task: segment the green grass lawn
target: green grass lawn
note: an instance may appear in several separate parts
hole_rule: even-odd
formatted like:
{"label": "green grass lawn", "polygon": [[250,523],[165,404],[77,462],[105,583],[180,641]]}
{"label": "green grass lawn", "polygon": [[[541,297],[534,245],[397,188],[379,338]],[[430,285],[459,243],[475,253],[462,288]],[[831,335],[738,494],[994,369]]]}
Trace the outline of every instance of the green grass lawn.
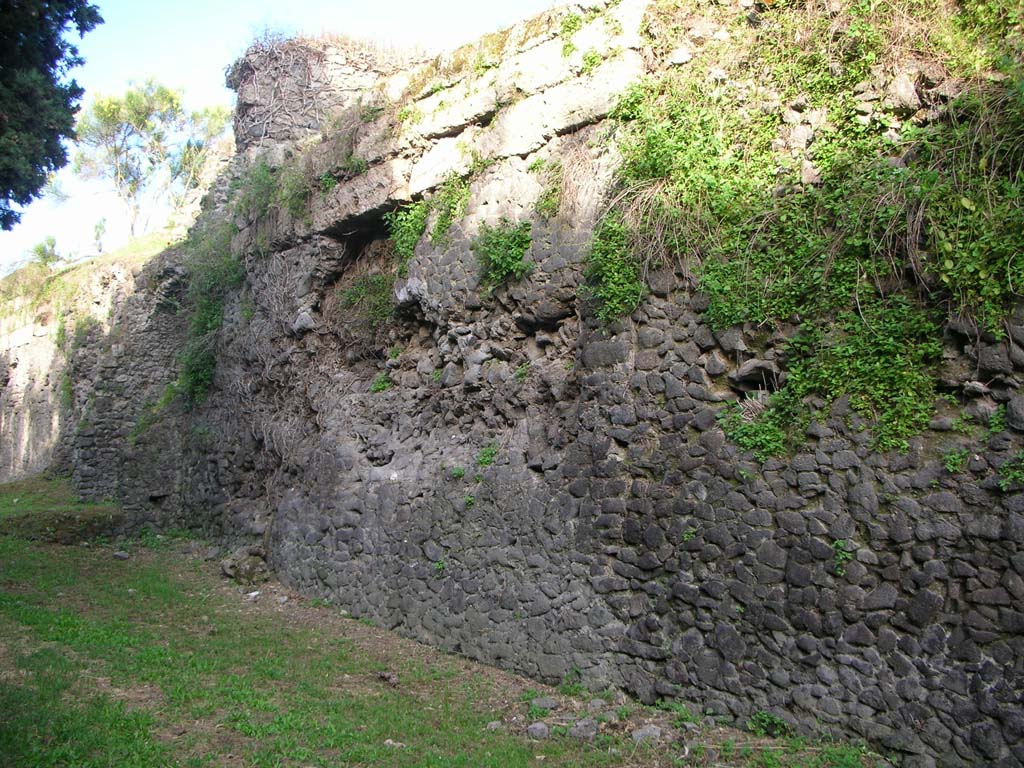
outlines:
{"label": "green grass lawn", "polygon": [[[628,722],[604,729],[589,745],[563,735],[533,742],[522,735],[531,718],[530,699],[538,687],[572,706],[570,697],[524,679],[431,649],[352,619],[318,601],[306,601],[273,583],[261,586],[258,599],[220,576],[217,565],[201,556],[209,547],[187,539],[153,537],[109,545],[92,541],[70,547],[0,534],[0,766],[408,766],[614,766],[730,765],[852,768],[879,764],[853,748],[767,739],[727,729],[709,728],[687,736],[688,752],[677,745],[637,748],[629,738],[630,730],[652,719],[674,717],[673,713],[632,705]],[[25,515],[28,510],[79,506],[51,481],[0,487],[0,521]],[[115,549],[129,553],[126,561],[113,557]],[[585,711],[587,693],[575,705]]]}

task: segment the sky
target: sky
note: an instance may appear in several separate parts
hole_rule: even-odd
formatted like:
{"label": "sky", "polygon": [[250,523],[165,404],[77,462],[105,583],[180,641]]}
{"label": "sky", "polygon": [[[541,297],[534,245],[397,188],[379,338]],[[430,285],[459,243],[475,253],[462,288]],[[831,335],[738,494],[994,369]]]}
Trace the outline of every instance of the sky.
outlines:
{"label": "sky", "polygon": [[[150,79],[184,91],[184,105],[190,110],[217,104],[232,105],[232,94],[224,85],[224,71],[246,48],[253,39],[268,29],[291,34],[335,33],[400,46],[418,46],[429,51],[449,49],[557,5],[557,0],[518,0],[510,4],[475,0],[226,0],[185,0],[140,2],[136,0],[94,0],[106,22],[79,39],[72,35],[86,63],[70,73],[85,90],[82,105],[99,95],[121,95],[132,84]],[[71,198],[61,204],[47,197],[36,201],[24,210],[21,223],[9,232],[0,231],[0,275],[24,259],[31,247],[48,236],[56,237],[58,253],[80,257],[95,254],[94,227],[101,218],[106,220],[105,251],[116,248],[127,239],[127,226],[122,205],[107,185],[80,180],[67,167],[58,174],[58,185]]]}

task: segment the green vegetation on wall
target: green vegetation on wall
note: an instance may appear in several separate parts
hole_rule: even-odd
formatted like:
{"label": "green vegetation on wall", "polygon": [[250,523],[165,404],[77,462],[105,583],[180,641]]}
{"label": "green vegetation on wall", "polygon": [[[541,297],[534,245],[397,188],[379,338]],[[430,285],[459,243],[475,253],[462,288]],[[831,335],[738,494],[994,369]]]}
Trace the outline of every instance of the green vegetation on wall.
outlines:
{"label": "green vegetation on wall", "polygon": [[[737,407],[723,413],[723,424],[731,439],[763,456],[779,453],[802,436],[815,397],[830,403],[847,394],[853,410],[873,423],[875,445],[881,449],[904,447],[906,437],[927,425],[935,397],[932,364],[940,357],[939,326],[948,315],[973,315],[984,328],[1000,336],[1003,321],[1024,286],[1024,261],[1018,258],[1024,222],[1024,88],[1020,64],[1020,6],[1005,0],[965,3],[965,13],[949,15],[929,3],[907,0],[901,3],[850,3],[839,20],[781,3],[765,12],[760,28],[747,32],[752,53],[723,77],[712,69],[727,59],[694,62],[632,86],[615,109],[622,157],[616,206],[595,231],[588,270],[603,321],[635,310],[645,292],[640,279],[652,265],[679,264],[696,276],[709,304],[705,318],[716,330],[745,322],[782,330],[792,337],[784,349],[788,377],[762,408]],[[975,77],[952,103],[923,123],[909,110],[876,108],[868,119],[856,94],[875,76],[873,65],[894,62],[901,33],[936,65],[966,79],[987,68],[1002,70],[998,78]],[[682,3],[656,3],[649,12],[644,27],[658,51],[671,51]],[[805,150],[778,149],[790,130],[782,117],[790,102],[799,113],[822,115]],[[777,108],[762,107],[776,93]]]}
{"label": "green vegetation on wall", "polygon": [[497,226],[482,225],[478,234],[471,244],[471,248],[476,254],[484,271],[483,281],[492,285],[497,285],[510,278],[519,280],[530,271],[533,265],[523,259],[531,246],[531,224],[527,221],[514,225],[504,216]]}
{"label": "green vegetation on wall", "polygon": [[244,268],[231,248],[231,241],[236,229],[230,220],[212,220],[193,229],[186,244],[187,255],[186,262],[189,272],[188,300],[190,317],[187,341],[181,355],[178,388],[192,404],[204,400],[212,384],[217,361],[216,354],[217,334],[223,322],[225,305],[231,292],[241,286],[244,278]]}

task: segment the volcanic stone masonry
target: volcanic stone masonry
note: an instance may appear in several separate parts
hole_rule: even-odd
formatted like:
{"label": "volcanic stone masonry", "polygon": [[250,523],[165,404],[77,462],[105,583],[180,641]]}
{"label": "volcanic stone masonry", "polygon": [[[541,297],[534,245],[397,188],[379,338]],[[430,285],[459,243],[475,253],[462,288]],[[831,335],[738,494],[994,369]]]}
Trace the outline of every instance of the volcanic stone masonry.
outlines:
{"label": "volcanic stone masonry", "polygon": [[[607,204],[617,160],[607,115],[621,92],[652,66],[640,29],[645,3],[625,0],[578,11],[586,20],[566,49],[560,8],[435,60],[396,70],[365,50],[347,60],[344,42],[264,44],[231,70],[238,93],[237,155],[208,198],[204,217],[231,216],[246,282],[226,306],[213,389],[201,406],[153,408],[177,374],[177,356],[187,333],[188,245],[169,250],[136,275],[133,289],[68,363],[75,386],[53,462],[71,472],[80,494],[121,500],[137,525],[197,528],[230,545],[261,545],[281,581],[410,637],[551,682],[575,675],[590,688],[622,687],[646,702],[675,698],[740,725],[759,710],[780,716],[803,732],[860,738],[911,766],[1024,766],[1024,492],[999,486],[998,468],[1022,449],[1024,312],[1001,341],[954,322],[944,330],[943,381],[979,419],[1005,403],[1007,428],[970,439],[956,432],[955,411],[947,404],[905,453],[872,451],[869,429],[844,400],[809,426],[801,453],[760,463],[728,442],[715,418],[724,404],[775,386],[783,337],[752,326],[715,331],[703,319],[707,303],[682,265],[649,272],[650,295],[630,317],[604,325],[581,287],[590,233]],[[423,237],[393,291],[396,313],[380,325],[360,317],[348,292],[394,264],[384,216],[401,204],[440,191],[452,172],[469,179],[468,203],[445,237]],[[304,214],[275,205],[263,216],[241,213],[228,199],[259,162],[337,181],[314,186]],[[530,273],[498,288],[482,284],[472,238],[501,220],[531,222]],[[872,110],[921,106],[949,84],[879,70]],[[559,214],[547,220],[534,210],[548,183],[538,161],[561,164]],[[785,123],[779,141],[797,151],[822,124],[823,116],[804,113]],[[687,44],[695,52],[730,33],[695,12]],[[945,450],[967,448],[966,470],[952,474],[942,463]],[[584,68],[580,51],[601,50],[601,62]],[[689,56],[675,52],[669,65],[689,67]],[[5,473],[36,469],[35,459]]]}

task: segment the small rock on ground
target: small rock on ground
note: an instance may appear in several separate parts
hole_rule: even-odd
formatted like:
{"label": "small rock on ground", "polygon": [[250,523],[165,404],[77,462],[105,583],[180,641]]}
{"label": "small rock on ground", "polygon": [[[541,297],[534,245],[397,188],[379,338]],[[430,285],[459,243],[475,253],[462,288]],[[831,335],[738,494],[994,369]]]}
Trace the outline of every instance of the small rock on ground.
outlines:
{"label": "small rock on ground", "polygon": [[527,727],[527,734],[530,738],[537,739],[546,739],[549,735],[549,728],[545,722],[535,722]]}
{"label": "small rock on ground", "polygon": [[535,707],[551,711],[557,708],[558,704],[556,700],[550,697],[538,697],[531,700],[531,705]]}
{"label": "small rock on ground", "polygon": [[596,720],[588,717],[581,720],[569,729],[569,736],[582,741],[591,741],[596,737],[598,730],[598,724]]}
{"label": "small rock on ground", "polygon": [[123,561],[129,559],[129,553],[125,551],[115,551],[112,556],[115,560],[119,560]]}
{"label": "small rock on ground", "polygon": [[632,731],[631,736],[633,740],[636,744],[649,743],[657,743],[661,738],[662,733],[661,728],[654,724],[650,724]]}

